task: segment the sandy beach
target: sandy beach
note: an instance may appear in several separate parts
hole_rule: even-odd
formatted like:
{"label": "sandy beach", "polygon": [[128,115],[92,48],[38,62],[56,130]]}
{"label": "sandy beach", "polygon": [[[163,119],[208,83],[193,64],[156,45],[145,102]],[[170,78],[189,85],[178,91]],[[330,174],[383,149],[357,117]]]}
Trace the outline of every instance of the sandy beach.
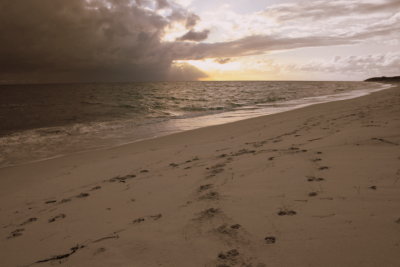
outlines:
{"label": "sandy beach", "polygon": [[74,154],[59,158],[19,166],[0,169],[0,266],[130,266],[146,267],[159,266],[254,266],[303,266],[312,267],[363,266],[400,266],[400,86],[359,98],[316,105],[283,113],[189,131],[109,149]]}

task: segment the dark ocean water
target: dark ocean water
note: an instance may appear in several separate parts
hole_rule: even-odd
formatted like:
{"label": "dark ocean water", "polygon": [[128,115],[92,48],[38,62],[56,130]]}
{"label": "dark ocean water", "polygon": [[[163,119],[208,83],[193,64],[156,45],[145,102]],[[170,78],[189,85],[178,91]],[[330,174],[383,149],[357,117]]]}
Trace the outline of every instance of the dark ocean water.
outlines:
{"label": "dark ocean water", "polygon": [[382,84],[358,82],[160,82],[155,83],[76,84],[40,85],[0,85],[0,167],[28,162],[80,151],[113,146],[180,131],[229,122],[252,117],[279,112],[311,104],[355,97],[385,88]]}

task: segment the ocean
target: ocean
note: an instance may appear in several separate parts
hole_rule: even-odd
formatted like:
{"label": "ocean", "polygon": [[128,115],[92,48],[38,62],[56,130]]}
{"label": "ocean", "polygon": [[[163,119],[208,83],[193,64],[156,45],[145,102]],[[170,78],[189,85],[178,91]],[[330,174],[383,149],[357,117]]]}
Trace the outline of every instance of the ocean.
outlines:
{"label": "ocean", "polygon": [[82,151],[111,147],[183,131],[281,112],[313,104],[357,97],[387,88],[388,85],[360,82],[294,82],[250,81],[224,82],[179,82],[83,84],[10,85],[0,85],[0,167],[12,166],[61,156]]}

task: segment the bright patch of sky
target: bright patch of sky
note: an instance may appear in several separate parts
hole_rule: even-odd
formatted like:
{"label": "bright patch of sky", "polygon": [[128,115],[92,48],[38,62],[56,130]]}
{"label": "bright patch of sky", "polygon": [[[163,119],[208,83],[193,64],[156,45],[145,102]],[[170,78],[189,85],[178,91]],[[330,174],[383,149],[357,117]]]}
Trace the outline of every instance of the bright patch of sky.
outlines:
{"label": "bright patch of sky", "polygon": [[[229,61],[220,66],[210,59],[202,59],[196,64],[192,59],[188,62],[208,74],[210,80],[233,77],[239,80],[249,78],[258,80],[269,79],[299,79],[306,80],[310,79],[329,80],[359,80],[374,75],[399,75],[400,61],[398,55],[400,48],[400,1],[396,0],[335,0],[331,1],[325,0],[298,1],[256,0],[249,1],[243,0],[231,1],[223,0],[176,0],[199,16],[200,20],[196,26],[197,30],[210,30],[208,37],[203,43],[231,43],[252,36],[265,36],[273,40],[279,40],[282,44],[282,49],[275,47],[269,50],[267,44],[240,44],[255,53],[250,56],[243,56],[244,53],[229,57]],[[177,37],[184,29],[175,33]],[[227,66],[235,64],[233,69]],[[289,45],[292,39],[293,45]],[[377,62],[367,62],[373,60]]]}

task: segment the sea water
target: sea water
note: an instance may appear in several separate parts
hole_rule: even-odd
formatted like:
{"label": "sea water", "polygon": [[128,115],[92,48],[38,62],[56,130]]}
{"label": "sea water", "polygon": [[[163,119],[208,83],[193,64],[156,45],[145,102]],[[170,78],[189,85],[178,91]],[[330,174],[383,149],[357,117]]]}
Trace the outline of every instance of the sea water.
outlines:
{"label": "sea water", "polygon": [[230,122],[289,110],[313,104],[357,97],[379,90],[386,89],[388,85],[360,82],[306,82],[238,81],[236,82],[179,82],[83,84],[10,85],[0,85],[0,167],[22,164],[82,151],[110,147],[187,130]]}

